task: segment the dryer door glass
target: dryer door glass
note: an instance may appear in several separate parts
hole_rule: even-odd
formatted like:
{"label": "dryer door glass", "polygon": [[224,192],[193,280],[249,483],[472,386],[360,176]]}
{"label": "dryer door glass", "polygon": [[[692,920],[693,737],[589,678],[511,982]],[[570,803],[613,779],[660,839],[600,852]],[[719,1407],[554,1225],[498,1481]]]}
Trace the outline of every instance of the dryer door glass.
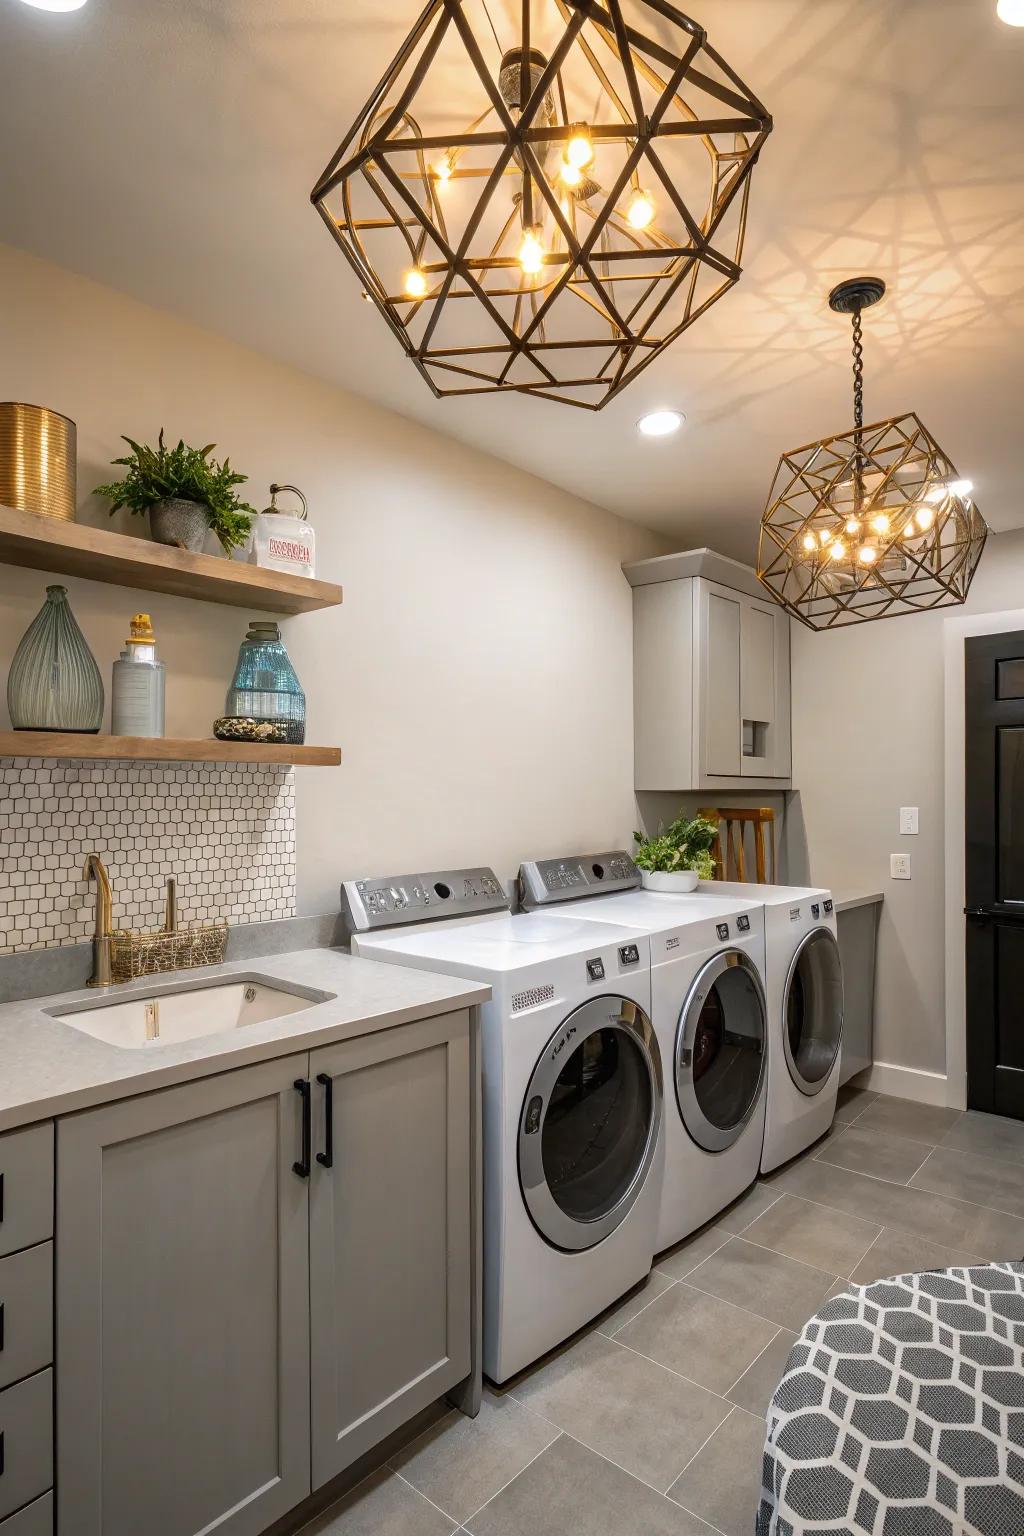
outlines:
{"label": "dryer door glass", "polygon": [[628,1213],[644,1185],[654,1156],[661,1111],[661,1077],[656,1044],[648,1017],[636,1003],[616,997],[593,998],[571,1015],[548,1044],[531,1078],[520,1121],[519,1160],[521,1186],[530,1215],[541,1234],[556,1247],[575,1250],[591,1247],[615,1230]]}
{"label": "dryer door glass", "polygon": [[830,929],[820,928],[812,931],[803,939],[792,961],[786,988],[783,1040],[787,1063],[794,1083],[805,1094],[812,1095],[820,1091],[829,1076],[840,1050],[843,1018],[843,981],[838,945]]}
{"label": "dryer door glass", "polygon": [[677,1101],[685,1127],[694,1141],[708,1152],[721,1151],[735,1143],[758,1106],[765,1072],[767,1029],[765,997],[755,965],[743,951],[729,949],[709,960],[695,979],[682,1010],[677,1032],[675,1069]]}

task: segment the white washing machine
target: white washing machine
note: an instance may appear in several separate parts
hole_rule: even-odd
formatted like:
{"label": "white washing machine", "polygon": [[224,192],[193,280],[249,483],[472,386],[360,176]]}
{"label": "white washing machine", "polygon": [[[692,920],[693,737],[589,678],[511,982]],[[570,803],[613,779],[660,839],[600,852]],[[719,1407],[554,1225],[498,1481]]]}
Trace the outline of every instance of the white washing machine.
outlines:
{"label": "white washing machine", "polygon": [[656,1251],[660,1253],[717,1216],[758,1178],[765,1123],[769,1024],[764,983],[765,947],[763,907],[753,900],[702,893],[667,895],[641,890],[639,872],[627,853],[619,851],[577,858],[530,862],[520,868],[519,895],[527,910],[543,909],[592,922],[612,921],[647,934],[651,944],[652,1020],[666,1071],[665,1162]]}
{"label": "white washing machine", "polygon": [[486,981],[494,995],[481,1009],[484,1177],[484,1372],[500,1384],[576,1331],[649,1274],[655,1249],[662,1180],[663,1075],[660,1053],[650,1018],[650,953],[648,939],[631,928],[542,914],[514,914],[492,871],[480,869],[345,883],[342,892],[343,913],[352,932],[352,952],[369,958]]}
{"label": "white washing machine", "polygon": [[766,978],[771,1029],[766,1123],[761,1168],[765,1173],[792,1159],[825,1134],[833,1122],[840,1079],[843,1014],[843,981],[832,896],[824,889],[713,882],[698,887],[707,893],[738,894],[765,904]]}

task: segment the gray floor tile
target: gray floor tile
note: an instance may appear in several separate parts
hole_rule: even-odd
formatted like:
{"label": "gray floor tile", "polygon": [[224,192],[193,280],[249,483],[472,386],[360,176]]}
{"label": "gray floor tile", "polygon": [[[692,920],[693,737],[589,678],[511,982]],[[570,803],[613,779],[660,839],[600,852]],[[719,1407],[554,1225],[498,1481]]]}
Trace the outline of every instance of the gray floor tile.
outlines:
{"label": "gray floor tile", "polygon": [[759,1182],[753,1185],[736,1201],[716,1218],[716,1225],[734,1234],[739,1233],[766,1210],[778,1197],[778,1192],[771,1186]]}
{"label": "gray floor tile", "polygon": [[515,1385],[515,1397],[592,1449],[663,1492],[689,1458],[724,1418],[729,1405],[709,1392],[615,1342],[592,1333]]}
{"label": "gray floor tile", "polygon": [[879,1094],[849,1085],[839,1088],[835,1116],[836,1120],[849,1123],[857,1119],[864,1110],[879,1098]]}
{"label": "gray floor tile", "polygon": [[808,1161],[786,1169],[774,1186],[806,1198],[947,1246],[979,1254],[984,1258],[1004,1261],[1024,1254],[1024,1219],[921,1190],[869,1178],[819,1161]]}
{"label": "gray floor tile", "polygon": [[709,1522],[726,1536],[751,1536],[760,1499],[762,1455],[765,1437],[764,1420],[737,1407],[671,1488],[669,1495],[695,1514]]}
{"label": "gray floor tile", "polygon": [[1021,1164],[1024,1164],[1024,1122],[968,1110],[942,1140],[942,1145],[953,1149]]}
{"label": "gray floor tile", "polygon": [[582,1536],[715,1536],[709,1527],[602,1457],[563,1435],[465,1526],[475,1536],[564,1536],[575,1532]]}
{"label": "gray floor tile", "polygon": [[928,1145],[881,1131],[862,1129],[863,1117],[860,1121],[827,1140],[817,1152],[817,1161],[849,1169],[855,1172],[901,1184],[907,1184],[928,1155]]}
{"label": "gray floor tile", "polygon": [[861,1114],[856,1122],[858,1130],[881,1131],[932,1145],[938,1144],[955,1126],[962,1116],[962,1111],[890,1097],[880,1097]]}
{"label": "gray floor tile", "polygon": [[882,1278],[940,1268],[963,1267],[980,1262],[977,1256],[936,1244],[918,1236],[887,1227],[850,1275],[851,1282],[865,1285]]}
{"label": "gray floor tile", "polygon": [[480,1413],[475,1420],[454,1411],[392,1458],[390,1465],[419,1492],[458,1521],[465,1521],[557,1438],[559,1430],[508,1396],[485,1391]]}
{"label": "gray floor tile", "polygon": [[798,1331],[820,1305],[836,1277],[832,1274],[787,1258],[739,1238],[704,1262],[691,1276],[687,1283],[746,1309],[778,1325]]}
{"label": "gray floor tile", "polygon": [[674,1283],[672,1277],[654,1270],[641,1285],[637,1287],[599,1319],[596,1328],[598,1332],[611,1337]]}
{"label": "gray floor tile", "polygon": [[826,1207],[815,1205],[785,1193],[768,1211],[744,1231],[744,1239],[835,1275],[847,1275],[881,1231],[881,1227]]}
{"label": "gray floor tile", "polygon": [[673,1248],[660,1255],[655,1261],[656,1270],[675,1279],[683,1279],[700,1263],[731,1239],[730,1231],[716,1223],[708,1226]]}
{"label": "gray floor tile", "polygon": [[913,1187],[971,1202],[1024,1218],[1024,1178],[1018,1165],[1003,1160],[962,1152],[944,1147],[934,1149],[924,1164],[911,1181]]}
{"label": "gray floor tile", "polygon": [[772,1396],[783,1375],[786,1362],[791,1349],[797,1338],[797,1334],[787,1329],[779,1329],[774,1339],[727,1394],[729,1400],[751,1413],[764,1419]]}
{"label": "gray floor tile", "polygon": [[385,1468],[370,1475],[337,1504],[332,1506],[308,1526],[303,1527],[300,1536],[449,1536],[459,1522],[445,1516],[398,1476]]}
{"label": "gray floor tile", "polygon": [[723,1396],[770,1342],[776,1330],[774,1325],[729,1303],[680,1283],[675,1285],[615,1336],[619,1342]]}

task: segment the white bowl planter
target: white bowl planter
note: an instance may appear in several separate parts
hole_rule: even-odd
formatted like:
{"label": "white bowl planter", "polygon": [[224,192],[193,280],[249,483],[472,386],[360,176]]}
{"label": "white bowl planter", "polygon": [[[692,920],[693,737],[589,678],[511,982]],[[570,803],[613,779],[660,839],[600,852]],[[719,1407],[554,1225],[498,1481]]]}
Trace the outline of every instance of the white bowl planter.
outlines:
{"label": "white bowl planter", "polygon": [[692,870],[671,873],[641,870],[643,889],[668,894],[681,894],[695,891],[698,884],[698,874]]}

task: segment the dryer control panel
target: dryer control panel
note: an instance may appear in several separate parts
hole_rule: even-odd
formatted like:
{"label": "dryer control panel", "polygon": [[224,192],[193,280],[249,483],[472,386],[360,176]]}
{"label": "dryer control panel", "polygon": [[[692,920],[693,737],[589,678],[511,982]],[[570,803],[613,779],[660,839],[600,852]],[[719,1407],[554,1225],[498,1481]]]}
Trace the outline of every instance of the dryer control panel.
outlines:
{"label": "dryer control panel", "polygon": [[349,932],[363,932],[409,923],[509,910],[510,901],[493,871],[485,867],[402,875],[343,882],[341,889],[341,916]]}
{"label": "dryer control panel", "polygon": [[640,871],[626,851],[618,850],[570,858],[529,861],[521,866],[518,879],[518,893],[523,906],[526,910],[592,895],[601,895],[640,888],[641,880]]}

